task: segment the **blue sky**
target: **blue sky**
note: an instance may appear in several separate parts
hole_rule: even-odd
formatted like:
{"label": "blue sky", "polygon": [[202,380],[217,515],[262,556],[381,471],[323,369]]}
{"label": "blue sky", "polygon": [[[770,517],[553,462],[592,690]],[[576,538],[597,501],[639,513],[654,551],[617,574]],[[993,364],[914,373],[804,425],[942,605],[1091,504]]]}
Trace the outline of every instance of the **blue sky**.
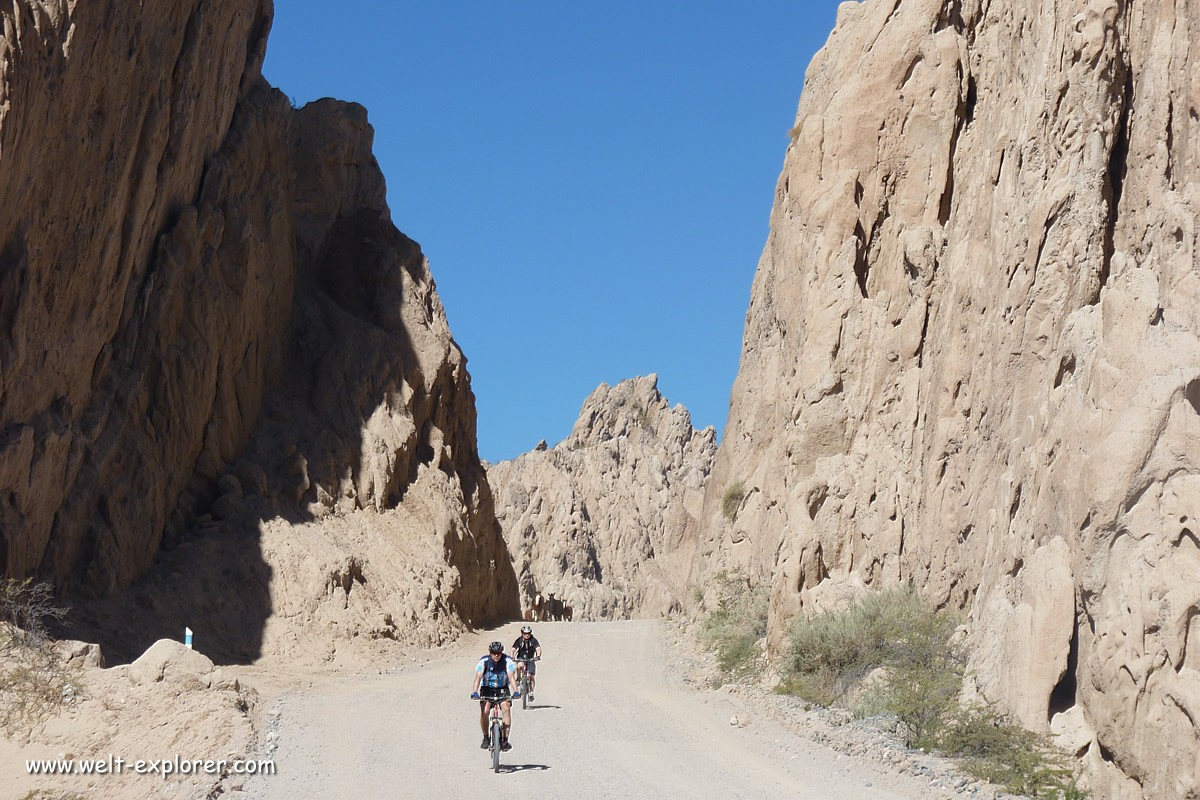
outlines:
{"label": "blue sky", "polygon": [[766,238],[771,204],[808,62],[834,27],[836,0],[720,2],[446,2],[277,0],[265,71],[269,80],[300,104],[329,95],[367,107],[395,225],[423,246],[456,339],[467,356],[478,408],[480,456],[492,462],[515,457],[544,438],[553,445],[569,434],[583,400],[598,384],[655,372],[669,401],[687,406],[697,427],[725,425],[754,271]]}

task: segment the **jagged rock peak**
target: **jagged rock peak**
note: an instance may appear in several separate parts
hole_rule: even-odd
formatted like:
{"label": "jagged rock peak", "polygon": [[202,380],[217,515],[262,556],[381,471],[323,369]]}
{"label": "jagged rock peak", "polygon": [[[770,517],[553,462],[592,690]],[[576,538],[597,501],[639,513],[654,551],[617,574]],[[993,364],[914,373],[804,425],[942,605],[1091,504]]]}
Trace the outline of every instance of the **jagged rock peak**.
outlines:
{"label": "jagged rock peak", "polygon": [[[565,443],[570,448],[587,447],[616,438],[641,432],[678,442],[690,437],[693,431],[690,414],[685,407],[678,403],[673,409],[659,391],[657,374],[652,374],[625,380],[612,387],[603,382],[586,399],[571,433]],[[707,427],[708,432],[715,438],[715,431]]]}
{"label": "jagged rock peak", "polygon": [[672,409],[659,392],[655,375],[599,386],[585,401],[571,436],[552,449],[539,448],[514,460],[490,466],[487,472],[495,493],[497,514],[511,555],[526,609],[536,604],[538,596],[572,607],[575,618],[593,619],[659,615],[681,606],[690,559],[679,552],[685,529],[695,523],[716,449],[714,429],[694,430],[688,412],[679,404]]}

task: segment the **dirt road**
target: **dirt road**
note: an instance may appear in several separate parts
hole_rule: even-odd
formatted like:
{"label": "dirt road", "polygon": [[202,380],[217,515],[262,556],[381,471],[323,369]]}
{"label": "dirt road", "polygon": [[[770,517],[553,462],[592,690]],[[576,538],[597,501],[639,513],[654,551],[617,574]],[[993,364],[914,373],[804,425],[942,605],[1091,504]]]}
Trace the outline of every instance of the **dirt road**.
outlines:
{"label": "dirt road", "polygon": [[[476,798],[500,791],[507,796],[595,798],[791,798],[795,800],[887,800],[922,797],[921,787],[803,740],[743,707],[727,694],[689,688],[669,668],[660,623],[638,621],[606,623],[541,623],[534,629],[544,648],[534,706],[514,709],[513,750],[502,755],[502,774],[493,774],[489,754],[479,748],[478,704],[469,700],[474,663],[494,638],[508,645],[518,636],[519,624],[477,635],[440,657],[381,676],[348,678],[281,696],[274,707],[279,712],[277,774],[250,779],[234,797],[276,800],[316,797],[363,800],[417,797]],[[752,723],[742,728],[729,723],[735,713]]]}

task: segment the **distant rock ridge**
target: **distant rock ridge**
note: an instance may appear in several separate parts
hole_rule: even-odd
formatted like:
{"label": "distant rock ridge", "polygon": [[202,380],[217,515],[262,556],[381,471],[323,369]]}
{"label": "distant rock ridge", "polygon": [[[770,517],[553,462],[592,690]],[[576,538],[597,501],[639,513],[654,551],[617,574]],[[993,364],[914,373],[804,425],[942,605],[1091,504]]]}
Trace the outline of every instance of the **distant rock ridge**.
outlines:
{"label": "distant rock ridge", "polygon": [[[1085,2],[872,0],[839,5],[836,28],[809,67],[751,297],[730,417],[708,486],[695,563],[698,578],[738,565],[771,590],[770,646],[778,653],[791,619],[845,597],[845,587],[916,583],[936,604],[967,612],[977,655],[970,667],[974,689],[1035,729],[1054,732],[1086,765],[1095,798],[1182,798],[1200,795],[1200,537],[1200,269],[1197,261],[1200,177],[1199,5],[1162,0]],[[737,483],[745,488],[735,515],[725,516],[721,494]]]}
{"label": "distant rock ridge", "polygon": [[525,609],[532,607],[538,595],[570,606],[574,619],[610,619],[657,616],[682,608],[692,551],[683,549],[686,527],[694,525],[703,499],[703,488],[716,452],[714,429],[694,430],[688,412],[679,404],[672,408],[658,390],[655,374],[597,387],[585,401],[571,435],[553,448],[538,448],[513,460],[489,466],[488,476],[496,497],[496,510],[512,559]]}
{"label": "distant rock ridge", "polygon": [[0,223],[0,573],[51,579],[65,593],[130,600],[129,586],[143,575],[132,609],[81,601],[93,624],[134,625],[138,635],[113,635],[135,654],[156,638],[177,635],[185,619],[222,658],[254,659],[275,644],[297,656],[328,657],[329,642],[377,637],[430,641],[516,613],[516,592],[476,445],[474,400],[463,355],[453,340],[423,254],[392,225],[364,108],[327,99],[296,109],[260,75],[273,8],[269,0],[186,0],[164,4],[22,0],[0,13],[5,32],[0,44]]}

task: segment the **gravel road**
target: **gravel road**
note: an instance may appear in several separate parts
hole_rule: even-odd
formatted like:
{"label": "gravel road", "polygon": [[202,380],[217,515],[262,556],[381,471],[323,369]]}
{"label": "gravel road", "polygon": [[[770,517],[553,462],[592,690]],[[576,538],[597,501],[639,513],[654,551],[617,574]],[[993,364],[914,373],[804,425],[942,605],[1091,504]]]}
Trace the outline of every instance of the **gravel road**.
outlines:
{"label": "gravel road", "polygon": [[927,797],[928,785],[837,753],[799,737],[725,693],[688,687],[670,669],[661,622],[636,621],[597,623],[540,623],[534,629],[544,648],[535,705],[513,709],[512,751],[503,754],[501,774],[493,774],[489,754],[479,748],[478,704],[469,700],[474,664],[492,638],[509,645],[518,635],[519,623],[470,637],[436,656],[405,665],[390,674],[326,680],[279,696],[273,703],[273,743],[277,773],[227,787],[226,797],[283,800],[307,797],[370,799],[419,797],[476,798],[498,790],[508,796],[596,798],[792,798],[796,800],[888,800]]}

